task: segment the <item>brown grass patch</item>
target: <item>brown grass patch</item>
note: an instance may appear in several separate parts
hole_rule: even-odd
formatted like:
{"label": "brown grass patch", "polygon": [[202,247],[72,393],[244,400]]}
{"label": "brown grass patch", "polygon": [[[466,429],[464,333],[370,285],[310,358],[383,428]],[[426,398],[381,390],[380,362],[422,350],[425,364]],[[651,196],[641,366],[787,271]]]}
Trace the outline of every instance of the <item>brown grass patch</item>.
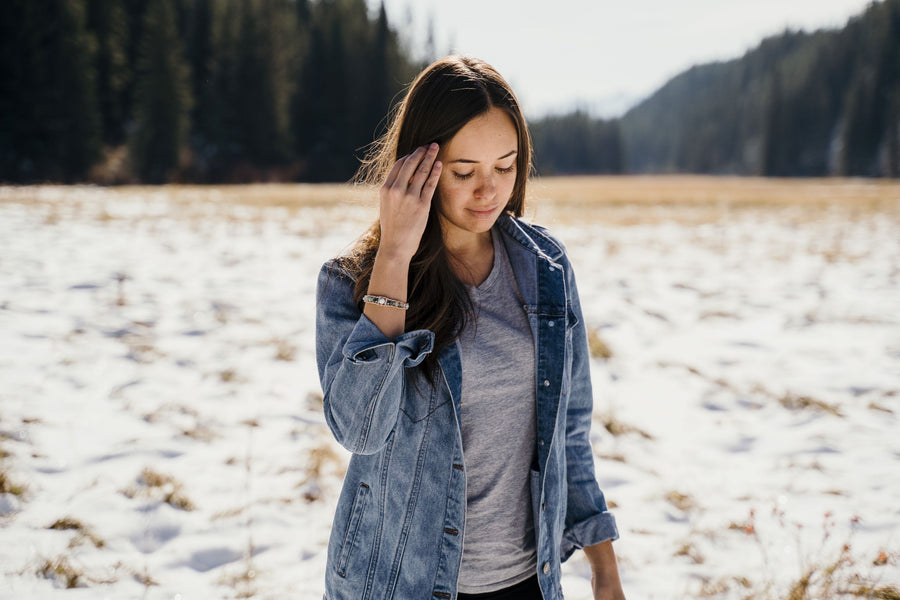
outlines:
{"label": "brown grass patch", "polygon": [[67,589],[70,589],[83,586],[84,573],[71,565],[65,556],[60,556],[53,559],[44,559],[39,566],[37,570],[37,574],[42,577],[53,581]]}
{"label": "brown grass patch", "polygon": [[[693,224],[720,222],[750,211],[778,211],[780,218],[793,223],[807,223],[839,210],[850,220],[878,212],[900,221],[900,183],[894,180],[824,179],[784,179],[749,177],[677,176],[596,176],[536,178],[530,183],[525,215],[547,223],[592,223],[625,226],[670,222]],[[51,226],[74,216],[91,216],[104,222],[121,219],[182,219],[199,223],[212,217],[236,221],[262,221],[273,208],[291,215],[302,209],[322,210],[322,222],[334,220],[325,214],[335,207],[345,207],[354,219],[367,224],[377,216],[377,189],[369,187],[340,184],[255,184],[210,186],[190,185],[98,187],[90,186],[0,186],[0,202],[22,203],[41,212],[45,222]],[[139,197],[153,203],[166,203],[166,209],[137,217],[117,211],[116,206],[125,198]],[[319,235],[316,216],[302,225],[298,235]],[[829,248],[825,250],[826,260],[842,258],[842,250]]]}
{"label": "brown grass patch", "polygon": [[646,439],[653,439],[653,436],[637,427],[625,423],[619,420],[611,413],[597,416],[601,421],[606,430],[611,434],[616,436],[632,434],[636,434]]}
{"label": "brown grass patch", "polygon": [[589,327],[587,333],[589,350],[591,357],[596,358],[608,359],[612,356],[612,352],[608,345],[602,339],[597,328]]}
{"label": "brown grass patch", "polygon": [[286,340],[280,339],[277,342],[276,360],[291,362],[296,360],[297,351],[297,347]]}
{"label": "brown grass patch", "polygon": [[0,493],[13,495],[19,497],[23,496],[27,491],[27,485],[13,481],[4,468],[0,464]]}
{"label": "brown grass patch", "polygon": [[201,424],[197,424],[193,427],[181,430],[182,435],[198,441],[208,443],[220,437],[220,435],[207,425]]}
{"label": "brown grass patch", "polygon": [[695,499],[689,495],[681,493],[675,490],[671,490],[664,495],[665,500],[680,510],[685,511],[689,511],[698,508],[699,506]]}
{"label": "brown grass patch", "polygon": [[809,396],[801,395],[796,395],[789,392],[779,398],[779,403],[784,407],[790,410],[808,410],[810,409],[831,414],[838,417],[843,417],[843,415],[836,405],[833,405],[826,402]]}
{"label": "brown grass patch", "polygon": [[145,497],[158,499],[176,508],[190,512],[196,508],[194,504],[182,491],[182,484],[169,475],[157,472],[149,467],[145,467],[139,476],[136,483],[121,492],[128,498]]}
{"label": "brown grass patch", "polygon": [[689,558],[693,564],[702,564],[705,562],[705,558],[693,544],[689,542],[685,542],[678,548],[674,554],[675,557],[679,557],[683,556]]}
{"label": "brown grass patch", "polygon": [[105,541],[95,535],[91,529],[78,520],[70,516],[66,516],[57,520],[46,528],[54,530],[69,530],[76,531],[78,535],[70,541],[69,546],[71,548],[79,545],[85,541],[89,541],[97,548],[101,548],[105,546]]}

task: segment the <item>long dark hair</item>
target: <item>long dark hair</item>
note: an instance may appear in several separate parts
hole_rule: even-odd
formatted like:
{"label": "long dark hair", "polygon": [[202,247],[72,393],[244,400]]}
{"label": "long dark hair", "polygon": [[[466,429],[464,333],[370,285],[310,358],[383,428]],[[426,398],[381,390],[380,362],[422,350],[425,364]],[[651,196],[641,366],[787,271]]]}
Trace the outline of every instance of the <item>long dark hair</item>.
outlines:
{"label": "long dark hair", "polygon": [[[448,56],[433,63],[420,73],[410,86],[405,97],[394,110],[387,133],[373,143],[355,178],[357,182],[380,186],[394,162],[421,146],[434,142],[443,146],[469,121],[495,107],[502,109],[510,116],[517,130],[517,164],[515,185],[504,212],[517,217],[523,215],[526,185],[531,172],[532,146],[525,119],[511,87],[492,66],[476,58]],[[408,286],[409,310],[406,316],[406,330],[427,329],[435,333],[435,347],[424,363],[424,375],[432,384],[439,351],[455,341],[473,313],[473,307],[465,287],[451,267],[444,244],[437,208],[441,200],[436,190],[421,242],[410,264]],[[375,256],[380,242],[380,222],[376,222],[341,261],[356,278],[354,298],[362,307],[362,298],[367,292]]]}

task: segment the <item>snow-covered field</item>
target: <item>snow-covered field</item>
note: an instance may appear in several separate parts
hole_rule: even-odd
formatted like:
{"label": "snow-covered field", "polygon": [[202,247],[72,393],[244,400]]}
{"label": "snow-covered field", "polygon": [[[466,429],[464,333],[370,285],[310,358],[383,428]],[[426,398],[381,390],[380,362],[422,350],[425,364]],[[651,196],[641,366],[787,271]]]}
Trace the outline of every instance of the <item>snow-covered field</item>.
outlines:
{"label": "snow-covered field", "polygon": [[[348,245],[376,214],[359,193],[338,187],[252,186],[240,188],[0,188],[0,598],[321,598],[326,541],[347,453],[333,441],[323,420],[314,353],[314,287],[319,264]],[[890,594],[900,583],[900,184],[812,184],[754,202],[753,183],[687,179],[661,182],[619,179],[579,186],[571,181],[538,182],[533,214],[568,245],[592,337],[597,475],[620,526],[621,538],[615,545],[629,599],[786,598],[839,598],[841,590]],[[567,600],[590,599],[588,565],[577,552],[563,570]],[[594,199],[592,190],[614,188],[621,192]]]}

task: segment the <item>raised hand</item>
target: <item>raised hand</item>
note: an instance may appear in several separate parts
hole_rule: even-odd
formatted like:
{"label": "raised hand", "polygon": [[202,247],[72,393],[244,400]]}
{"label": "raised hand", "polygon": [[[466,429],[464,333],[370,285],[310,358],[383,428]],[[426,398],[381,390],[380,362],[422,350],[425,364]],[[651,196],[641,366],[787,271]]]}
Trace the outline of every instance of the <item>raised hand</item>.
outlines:
{"label": "raised hand", "polygon": [[394,259],[409,261],[417,250],[426,225],[432,198],[438,183],[442,167],[441,161],[435,161],[438,153],[438,145],[434,143],[420,147],[410,154],[399,159],[390,170],[380,190],[380,215],[381,237],[378,255]]}

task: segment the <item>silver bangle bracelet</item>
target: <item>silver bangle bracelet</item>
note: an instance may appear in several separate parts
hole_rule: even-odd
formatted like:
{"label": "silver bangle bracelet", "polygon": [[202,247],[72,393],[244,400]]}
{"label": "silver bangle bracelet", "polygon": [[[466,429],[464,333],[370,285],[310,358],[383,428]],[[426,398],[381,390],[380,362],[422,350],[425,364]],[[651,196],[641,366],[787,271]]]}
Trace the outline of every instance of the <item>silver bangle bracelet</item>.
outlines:
{"label": "silver bangle bracelet", "polygon": [[393,299],[388,297],[375,295],[365,295],[362,300],[367,303],[407,310],[410,308],[408,303]]}

